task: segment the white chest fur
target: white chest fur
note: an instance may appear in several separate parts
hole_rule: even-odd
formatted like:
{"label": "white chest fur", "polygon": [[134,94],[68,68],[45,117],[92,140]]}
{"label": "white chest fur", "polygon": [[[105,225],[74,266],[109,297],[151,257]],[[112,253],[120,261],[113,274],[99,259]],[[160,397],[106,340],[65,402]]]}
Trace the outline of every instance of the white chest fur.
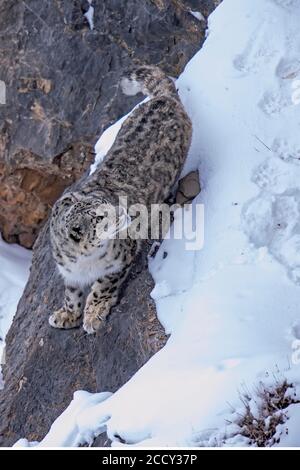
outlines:
{"label": "white chest fur", "polygon": [[92,284],[96,280],[118,271],[123,267],[120,259],[114,260],[112,255],[108,252],[104,257],[102,251],[97,251],[91,255],[86,256],[82,255],[78,256],[74,262],[72,262],[68,259],[66,259],[63,266],[58,266],[59,271],[65,280],[67,284],[82,287]]}

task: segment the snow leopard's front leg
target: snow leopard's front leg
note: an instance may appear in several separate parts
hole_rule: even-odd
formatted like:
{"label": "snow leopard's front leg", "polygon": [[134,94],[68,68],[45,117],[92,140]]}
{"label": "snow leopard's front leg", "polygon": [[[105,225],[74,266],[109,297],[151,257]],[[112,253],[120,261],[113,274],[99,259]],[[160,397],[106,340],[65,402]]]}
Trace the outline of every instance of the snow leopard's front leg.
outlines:
{"label": "snow leopard's front leg", "polygon": [[49,318],[49,323],[52,327],[59,328],[67,329],[76,327],[80,325],[82,321],[83,301],[83,292],[80,288],[76,287],[69,286],[65,286],[64,306],[60,309],[54,312]]}
{"label": "snow leopard's front leg", "polygon": [[125,266],[122,270],[116,273],[108,275],[95,281],[87,298],[84,310],[83,329],[90,334],[95,333],[105,321],[111,309],[117,302],[120,289],[130,270],[130,266]]}

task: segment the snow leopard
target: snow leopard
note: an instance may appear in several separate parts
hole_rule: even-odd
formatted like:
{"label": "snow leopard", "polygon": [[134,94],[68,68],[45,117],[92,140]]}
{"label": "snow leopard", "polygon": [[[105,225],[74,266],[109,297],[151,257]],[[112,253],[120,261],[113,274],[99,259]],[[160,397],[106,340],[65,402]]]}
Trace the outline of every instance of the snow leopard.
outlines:
{"label": "snow leopard", "polygon": [[[174,81],[159,68],[155,66],[142,65],[129,70],[120,81],[121,90],[127,95],[134,95],[140,92],[149,97],[133,111],[123,123],[113,144],[102,162],[93,174],[88,176],[78,190],[69,190],[54,204],[50,218],[50,234],[53,257],[64,281],[65,291],[63,306],[49,317],[49,322],[52,327],[66,329],[76,327],[83,323],[84,330],[89,334],[95,333],[106,321],[111,309],[118,301],[120,290],[139,251],[140,241],[127,237],[119,237],[128,222],[126,210],[119,204],[120,198],[126,197],[128,204],[142,204],[149,208],[153,204],[163,203],[168,197],[182,170],[191,143],[192,125],[179,97]],[[115,208],[117,217],[108,221],[111,236],[103,237],[103,221],[107,214],[105,210],[107,206]],[[84,300],[84,293],[88,287],[89,293]]]}

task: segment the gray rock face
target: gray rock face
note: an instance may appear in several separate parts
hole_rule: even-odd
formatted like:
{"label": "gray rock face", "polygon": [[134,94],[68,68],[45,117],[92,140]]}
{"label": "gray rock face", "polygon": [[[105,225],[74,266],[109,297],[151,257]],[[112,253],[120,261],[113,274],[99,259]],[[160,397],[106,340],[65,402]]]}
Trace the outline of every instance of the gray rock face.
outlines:
{"label": "gray rock face", "polygon": [[207,13],[213,9],[215,0],[127,0],[93,0],[94,16],[94,27],[92,31],[85,15],[89,7],[87,0],[28,0],[24,1],[2,0],[0,4],[0,79],[6,83],[6,105],[0,105],[0,228],[6,240],[31,247],[53,203],[66,187],[79,178],[92,160],[92,147],[100,133],[111,123],[131,108],[141,97],[128,98],[122,95],[118,85],[123,71],[134,62],[158,64],[171,75],[177,76],[204,40],[206,21],[199,21],[188,12],[192,8]]}

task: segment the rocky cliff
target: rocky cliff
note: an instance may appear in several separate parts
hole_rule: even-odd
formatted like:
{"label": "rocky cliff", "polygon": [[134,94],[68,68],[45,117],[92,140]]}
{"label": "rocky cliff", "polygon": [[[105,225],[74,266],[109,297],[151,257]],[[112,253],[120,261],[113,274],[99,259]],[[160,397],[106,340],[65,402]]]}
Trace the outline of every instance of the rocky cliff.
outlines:
{"label": "rocky cliff", "polygon": [[190,9],[202,11],[205,17],[215,4],[214,0],[131,0],[127,1],[111,0],[93,0],[93,24],[89,24],[86,14],[90,6],[88,0],[51,0],[47,1],[33,0],[20,1],[2,0],[0,7],[0,78],[6,85],[6,105],[0,105],[0,228],[5,240],[31,247],[53,203],[66,187],[79,178],[93,158],[93,145],[99,135],[107,126],[129,110],[141,98],[137,97],[131,99],[123,96],[118,85],[122,71],[134,62],[157,63],[171,75],[177,76],[204,39],[205,21],[200,21],[190,13]]}
{"label": "rocky cliff", "polygon": [[[7,84],[7,105],[0,105],[0,228],[6,240],[15,241],[30,247],[41,231],[35,244],[31,274],[6,341],[6,364],[4,368],[5,389],[0,393],[0,445],[9,446],[22,436],[37,441],[44,436],[52,422],[68,404],[75,390],[82,389],[93,391],[116,390],[134,374],[166,341],[163,331],[156,318],[155,309],[150,297],[153,283],[147,269],[147,243],[127,282],[121,301],[113,310],[106,329],[91,337],[85,335],[82,329],[61,331],[51,329],[47,321],[48,315],[62,304],[62,283],[54,267],[49,244],[48,223],[40,230],[46,219],[52,204],[64,189],[80,177],[93,159],[93,145],[103,129],[131,108],[140,97],[132,99],[122,96],[118,84],[122,71],[134,62],[157,63],[170,74],[177,76],[204,40],[207,16],[219,0],[93,0],[93,24],[89,24],[85,15],[89,7],[88,1],[41,0],[2,0],[0,7],[0,79]],[[201,12],[205,18],[200,20],[191,14],[190,10]],[[97,440],[98,446],[105,441]]]}

